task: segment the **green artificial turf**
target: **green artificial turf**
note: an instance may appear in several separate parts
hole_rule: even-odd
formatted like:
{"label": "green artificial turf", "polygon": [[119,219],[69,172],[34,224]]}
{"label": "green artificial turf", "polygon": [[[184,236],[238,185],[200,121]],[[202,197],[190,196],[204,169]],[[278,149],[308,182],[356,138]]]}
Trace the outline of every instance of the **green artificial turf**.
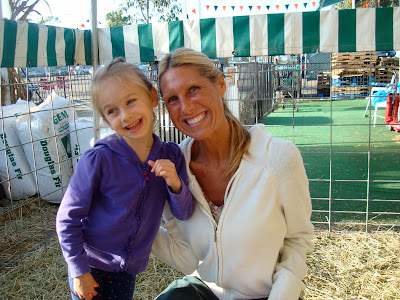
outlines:
{"label": "green artificial turf", "polygon": [[[298,102],[298,112],[292,102],[285,102],[285,110],[280,103],[272,112],[261,121],[266,125],[266,130],[274,135],[294,142],[301,150],[305,166],[310,183],[310,189],[313,205],[313,221],[325,221],[330,217],[331,222],[346,220],[352,220],[356,222],[365,222],[366,218],[377,223],[395,222],[397,225],[399,217],[390,213],[400,213],[400,144],[394,140],[395,136],[400,134],[387,129],[382,118],[378,118],[376,127],[373,126],[372,116],[373,111],[369,111],[366,117],[364,116],[367,100],[363,99],[358,100],[314,101],[306,101]],[[383,116],[386,112],[381,108],[378,114]]]}

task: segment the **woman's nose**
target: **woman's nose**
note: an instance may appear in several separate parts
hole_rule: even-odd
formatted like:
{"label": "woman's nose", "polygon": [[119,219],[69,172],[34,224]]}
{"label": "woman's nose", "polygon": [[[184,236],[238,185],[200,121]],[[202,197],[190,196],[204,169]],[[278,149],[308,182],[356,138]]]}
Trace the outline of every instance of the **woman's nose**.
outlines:
{"label": "woman's nose", "polygon": [[194,104],[191,100],[186,98],[187,99],[182,99],[181,104],[181,109],[184,114],[190,114],[194,109]]}

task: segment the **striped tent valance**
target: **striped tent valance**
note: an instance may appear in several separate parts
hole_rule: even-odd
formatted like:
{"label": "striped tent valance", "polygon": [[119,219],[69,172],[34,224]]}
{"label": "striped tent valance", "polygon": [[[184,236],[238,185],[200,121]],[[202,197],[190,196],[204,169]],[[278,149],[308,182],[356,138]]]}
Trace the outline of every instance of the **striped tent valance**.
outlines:
{"label": "striped tent valance", "polygon": [[71,29],[51,26],[39,25],[34,23],[11,21],[13,20],[0,20],[0,57],[1,67],[38,67],[47,66],[86,65],[91,65],[91,45],[90,30]]}
{"label": "striped tent valance", "polygon": [[[366,8],[351,10],[337,10],[261,15],[241,16],[132,25],[98,29],[99,64],[104,64],[116,57],[121,56],[130,62],[148,62],[162,59],[166,54],[180,47],[187,47],[203,52],[211,58],[221,58],[243,56],[284,55],[323,52],[331,53],[336,52],[375,51],[400,50],[400,7],[393,8]],[[4,20],[0,20],[0,55],[1,67],[50,66],[60,66],[78,64],[91,64],[90,30],[70,29]]]}
{"label": "striped tent valance", "polygon": [[297,54],[319,52],[346,52],[396,50],[400,49],[400,8],[366,8],[353,10],[336,10],[294,13],[244,16],[218,18],[123,26],[110,28],[99,29],[99,45],[100,63],[105,63],[115,57],[122,56],[132,62],[145,62],[162,59],[164,55],[180,47],[188,47],[205,53],[211,58],[219,58],[239,56],[251,56]]}

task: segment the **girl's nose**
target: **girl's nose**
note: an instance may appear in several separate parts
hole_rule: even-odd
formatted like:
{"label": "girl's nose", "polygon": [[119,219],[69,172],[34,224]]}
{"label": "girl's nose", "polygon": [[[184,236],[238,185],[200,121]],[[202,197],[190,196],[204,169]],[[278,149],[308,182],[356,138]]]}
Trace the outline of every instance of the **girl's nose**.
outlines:
{"label": "girl's nose", "polygon": [[126,109],[122,109],[121,112],[121,120],[124,122],[129,121],[130,117],[130,116],[129,112]]}

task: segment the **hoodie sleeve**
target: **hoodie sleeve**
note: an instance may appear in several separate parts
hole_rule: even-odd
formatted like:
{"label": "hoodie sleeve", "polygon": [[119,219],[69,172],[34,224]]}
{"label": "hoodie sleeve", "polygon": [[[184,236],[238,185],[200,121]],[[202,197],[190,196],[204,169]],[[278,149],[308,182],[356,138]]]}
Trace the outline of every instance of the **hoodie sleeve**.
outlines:
{"label": "hoodie sleeve", "polygon": [[94,191],[96,191],[99,183],[99,179],[101,175],[101,155],[92,148],[84,154],[80,159],[78,163],[77,168],[70,182],[59,208],[56,219],[56,229],[63,254],[71,273],[71,277],[76,277],[91,271],[88,263],[86,254],[83,247],[84,243],[82,230],[83,226],[82,220],[88,216]]}
{"label": "hoodie sleeve", "polygon": [[276,270],[273,276],[273,285],[268,299],[274,300],[287,299],[298,299],[301,292],[305,288],[302,280],[307,272],[306,258],[307,252],[312,249],[313,226],[310,221],[312,211],[308,180],[306,174],[300,152],[294,144],[287,142],[280,150],[276,149],[269,149],[281,155],[275,160],[281,162],[277,169],[278,178],[276,183],[279,187],[279,196],[287,225],[287,231],[281,251],[280,255],[280,259],[276,266]]}
{"label": "hoodie sleeve", "polygon": [[193,213],[194,209],[194,199],[188,187],[187,182],[187,177],[185,160],[183,155],[178,145],[174,143],[170,142],[168,144],[173,152],[174,156],[174,160],[171,160],[174,162],[177,173],[181,180],[182,188],[181,192],[178,194],[173,193],[168,187],[169,197],[168,202],[172,213],[177,219],[181,220],[185,220],[191,217]]}

